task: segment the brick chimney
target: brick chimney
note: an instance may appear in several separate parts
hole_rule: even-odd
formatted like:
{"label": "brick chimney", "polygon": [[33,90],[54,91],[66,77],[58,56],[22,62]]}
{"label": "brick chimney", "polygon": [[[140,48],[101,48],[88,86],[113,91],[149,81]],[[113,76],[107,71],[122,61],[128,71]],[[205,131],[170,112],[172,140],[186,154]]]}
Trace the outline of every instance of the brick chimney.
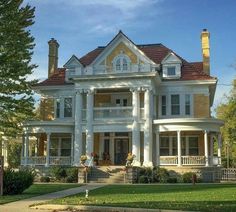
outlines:
{"label": "brick chimney", "polygon": [[50,77],[55,71],[58,67],[58,51],[59,45],[57,41],[53,38],[52,37],[50,41],[48,41],[49,47],[48,64],[48,77]]}
{"label": "brick chimney", "polygon": [[203,29],[202,33],[201,34],[202,53],[203,61],[203,70],[206,74],[210,75],[210,46],[209,44],[210,34],[207,29]]}

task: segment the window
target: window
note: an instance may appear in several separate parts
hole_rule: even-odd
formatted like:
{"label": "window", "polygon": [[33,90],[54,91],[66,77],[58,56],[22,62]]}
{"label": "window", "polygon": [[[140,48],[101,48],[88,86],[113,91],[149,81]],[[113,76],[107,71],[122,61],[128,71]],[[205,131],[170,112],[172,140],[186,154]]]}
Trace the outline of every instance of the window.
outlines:
{"label": "window", "polygon": [[68,138],[62,138],[61,141],[61,146],[60,151],[61,149],[60,156],[70,156],[71,154],[71,140]]}
{"label": "window", "polygon": [[128,69],[128,63],[126,59],[127,58],[123,58],[123,71],[127,71]]}
{"label": "window", "polygon": [[180,115],[180,100],[179,95],[171,95],[171,115]]}
{"label": "window", "polygon": [[162,96],[161,99],[162,107],[161,105],[162,109],[161,107],[162,114],[163,116],[166,115],[166,96]]}
{"label": "window", "polygon": [[172,137],[172,149],[173,147],[172,153],[173,155],[177,155],[177,137]]}
{"label": "window", "polygon": [[59,142],[58,138],[51,138],[50,141],[50,156],[58,156],[59,150]]}
{"label": "window", "polygon": [[131,62],[128,56],[127,56],[122,53],[123,54],[121,54],[116,57],[115,58],[113,62],[113,68],[116,69],[114,70],[119,72],[122,71],[128,71],[129,69],[130,62]]}
{"label": "window", "polygon": [[170,76],[175,76],[176,74],[176,67],[174,66],[169,66],[171,67],[167,67],[167,75]]}
{"label": "window", "polygon": [[165,156],[169,155],[169,137],[160,137],[160,154],[161,156]]}
{"label": "window", "polygon": [[181,153],[184,157],[186,154],[186,137],[181,137]]}
{"label": "window", "polygon": [[190,96],[191,95],[187,94],[185,96],[185,115],[190,115]]}
{"label": "window", "polygon": [[65,98],[64,101],[64,117],[72,117],[72,98]]}
{"label": "window", "polygon": [[119,71],[121,70],[121,59],[119,59],[121,58],[117,59],[116,64],[116,70]]}
{"label": "window", "polygon": [[51,138],[50,143],[50,156],[70,156],[71,154],[71,142],[70,138]]}
{"label": "window", "polygon": [[60,118],[60,99],[56,99],[56,118]]}
{"label": "window", "polygon": [[195,155],[195,156],[199,154],[198,150],[199,152],[198,145],[198,137],[194,136],[195,137],[189,137],[189,155]]}

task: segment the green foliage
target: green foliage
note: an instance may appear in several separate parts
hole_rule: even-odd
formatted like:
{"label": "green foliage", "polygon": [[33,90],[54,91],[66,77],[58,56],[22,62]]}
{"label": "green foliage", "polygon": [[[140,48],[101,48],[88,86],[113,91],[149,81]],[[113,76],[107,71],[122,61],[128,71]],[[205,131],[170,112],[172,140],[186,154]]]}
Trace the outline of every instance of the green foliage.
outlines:
{"label": "green foliage", "polygon": [[27,5],[23,6],[23,0],[5,0],[0,2],[0,75],[0,118],[0,132],[7,136],[14,136],[21,132],[22,126],[22,122],[33,116],[34,101],[32,95],[31,85],[36,83],[36,81],[27,80],[27,76],[31,75],[36,65],[31,64],[31,60],[34,46],[34,38],[31,36],[29,27],[33,25],[34,13],[35,9]]}
{"label": "green foliage", "polygon": [[168,181],[169,177],[169,173],[167,169],[158,167],[155,167],[154,170],[154,180],[155,182],[166,183]]}
{"label": "green foliage", "polygon": [[171,177],[167,178],[167,181],[165,182],[170,183],[177,183],[178,182],[177,177]]}
{"label": "green foliage", "polygon": [[43,176],[40,178],[40,182],[50,182],[50,178],[47,176]]}
{"label": "green foliage", "polygon": [[141,183],[149,183],[153,182],[153,172],[152,168],[142,168],[139,172],[138,182]]}
{"label": "green foliage", "polygon": [[50,172],[54,178],[58,181],[71,183],[78,182],[78,169],[73,167],[62,167],[58,166],[60,167],[52,167],[50,171]]}
{"label": "green foliage", "polygon": [[7,145],[8,151],[8,162],[9,168],[18,168],[20,165],[21,157],[21,153],[22,147],[21,143],[18,142],[14,140],[9,140],[8,143],[8,147]]}
{"label": "green foliage", "polygon": [[193,172],[187,172],[183,174],[182,177],[183,183],[192,183],[193,181],[193,176],[195,176],[197,180],[197,177],[195,173]]}
{"label": "green foliage", "polygon": [[222,103],[218,106],[216,110],[217,118],[221,119],[224,121],[224,125],[221,129],[222,134],[223,138],[223,153],[226,158],[227,146],[229,149],[229,154],[230,158],[235,159],[236,159],[236,84],[235,84],[233,89],[229,96],[227,96],[227,98],[226,102]]}
{"label": "green foliage", "polygon": [[3,179],[4,179],[3,184],[3,193],[4,195],[8,195],[21,194],[22,192],[33,184],[34,176],[35,176],[33,172],[30,170],[24,169],[26,170],[15,171],[11,169],[6,169],[8,170],[4,170],[4,174]]}

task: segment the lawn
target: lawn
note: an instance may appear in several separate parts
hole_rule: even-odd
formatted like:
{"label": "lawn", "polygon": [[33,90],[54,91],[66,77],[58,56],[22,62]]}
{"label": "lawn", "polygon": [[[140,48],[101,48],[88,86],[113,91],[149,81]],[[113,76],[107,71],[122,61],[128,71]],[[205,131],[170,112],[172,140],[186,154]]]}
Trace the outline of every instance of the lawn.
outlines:
{"label": "lawn", "polygon": [[165,209],[172,209],[202,211],[236,211],[236,184],[216,184],[178,185],[109,185],[95,190],[89,191],[89,197],[87,201],[85,198],[85,194],[80,194],[50,201],[50,203],[56,204],[83,205],[98,205],[103,206],[126,207],[142,208]]}
{"label": "lawn", "polygon": [[48,183],[50,184],[34,184],[31,186],[21,194],[17,195],[8,195],[0,196],[0,204],[3,204],[20,200],[28,198],[45,194],[58,191],[76,187],[81,186],[78,184],[52,184]]}

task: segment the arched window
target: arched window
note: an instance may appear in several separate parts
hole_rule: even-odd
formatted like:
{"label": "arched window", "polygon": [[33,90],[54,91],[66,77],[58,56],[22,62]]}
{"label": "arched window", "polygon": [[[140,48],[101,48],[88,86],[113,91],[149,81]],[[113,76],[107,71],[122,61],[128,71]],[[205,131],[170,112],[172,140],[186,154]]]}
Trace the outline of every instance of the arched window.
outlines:
{"label": "arched window", "polygon": [[113,63],[113,69],[118,72],[128,71],[130,70],[130,66],[131,62],[128,56],[126,56],[126,55],[122,53],[120,54],[114,58]]}
{"label": "arched window", "polygon": [[128,69],[128,63],[126,59],[127,58],[123,58],[123,65],[122,63],[123,67],[123,71],[127,71]]}
{"label": "arched window", "polygon": [[116,70],[119,71],[121,70],[121,59],[119,57],[116,61]]}

